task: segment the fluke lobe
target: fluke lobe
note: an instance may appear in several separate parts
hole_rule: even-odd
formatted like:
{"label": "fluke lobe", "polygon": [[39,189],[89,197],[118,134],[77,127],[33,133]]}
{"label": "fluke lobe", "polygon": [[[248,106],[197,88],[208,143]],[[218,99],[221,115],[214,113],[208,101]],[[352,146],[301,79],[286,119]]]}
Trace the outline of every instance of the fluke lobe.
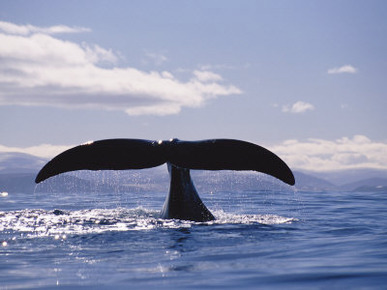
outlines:
{"label": "fluke lobe", "polygon": [[78,170],[114,170],[137,169],[155,167],[167,162],[170,178],[170,188],[161,213],[161,218],[166,218],[199,221],[209,221],[215,219],[199,197],[190,175],[190,169],[211,170],[252,170],[264,173],[279,179],[290,185],[294,185],[295,181],[292,171],[277,155],[258,145],[244,141],[229,139],[216,139],[197,141],[183,141],[176,139],[165,141],[154,141],[138,139],[108,139],[83,144],[70,149],[58,155],[46,164],[37,175],[35,182],[39,183],[53,176],[66,172]]}

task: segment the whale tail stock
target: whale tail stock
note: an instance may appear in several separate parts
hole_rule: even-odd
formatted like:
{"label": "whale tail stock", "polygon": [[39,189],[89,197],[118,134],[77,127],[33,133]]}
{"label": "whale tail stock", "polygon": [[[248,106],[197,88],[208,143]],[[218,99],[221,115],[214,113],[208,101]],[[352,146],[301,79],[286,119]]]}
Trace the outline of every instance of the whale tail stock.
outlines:
{"label": "whale tail stock", "polygon": [[258,145],[244,141],[229,139],[214,139],[198,141],[183,141],[176,139],[165,141],[153,141],[138,139],[108,139],[83,144],[70,149],[56,156],[41,169],[34,182],[39,183],[53,176],[66,172],[78,170],[114,170],[137,169],[155,167],[167,162],[181,168],[211,170],[252,170],[264,173],[279,179],[290,185],[294,185],[295,181],[292,171],[277,155]]}

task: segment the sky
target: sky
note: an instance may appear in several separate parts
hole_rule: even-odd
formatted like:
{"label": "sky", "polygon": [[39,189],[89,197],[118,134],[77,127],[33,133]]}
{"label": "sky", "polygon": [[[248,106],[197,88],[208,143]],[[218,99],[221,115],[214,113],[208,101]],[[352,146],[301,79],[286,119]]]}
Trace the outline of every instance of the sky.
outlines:
{"label": "sky", "polygon": [[295,169],[322,171],[358,168],[387,169],[387,81],[387,2],[382,0],[266,1],[103,1],[99,0],[75,1],[0,1],[0,152],[22,152],[49,158],[70,147],[92,140],[115,138],[168,139],[197,140],[215,138],[241,139],[262,145],[276,153]]}

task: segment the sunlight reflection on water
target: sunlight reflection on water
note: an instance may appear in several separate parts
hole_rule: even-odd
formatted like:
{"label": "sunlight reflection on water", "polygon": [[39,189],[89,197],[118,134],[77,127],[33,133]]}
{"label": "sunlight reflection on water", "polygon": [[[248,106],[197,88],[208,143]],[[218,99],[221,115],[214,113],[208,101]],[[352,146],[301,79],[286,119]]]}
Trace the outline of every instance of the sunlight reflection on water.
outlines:
{"label": "sunlight reflection on water", "polygon": [[213,211],[217,220],[204,223],[180,220],[159,219],[159,211],[149,210],[142,207],[133,209],[118,208],[114,209],[96,209],[72,211],[28,209],[18,211],[0,212],[0,232],[6,232],[19,233],[31,238],[34,237],[40,237],[51,236],[55,239],[66,239],[66,235],[79,234],[103,233],[109,231],[130,231],[149,230],[157,228],[188,228],[195,224],[219,225],[226,224],[258,224],[269,225],[295,222],[297,218],[291,218],[274,215],[242,215],[227,213],[220,210]]}

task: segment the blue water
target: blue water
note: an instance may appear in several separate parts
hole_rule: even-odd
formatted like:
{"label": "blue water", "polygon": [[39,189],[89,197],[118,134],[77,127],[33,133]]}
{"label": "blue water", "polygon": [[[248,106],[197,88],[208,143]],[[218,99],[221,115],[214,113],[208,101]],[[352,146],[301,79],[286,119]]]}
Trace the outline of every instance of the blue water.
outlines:
{"label": "blue water", "polygon": [[79,287],[95,289],[201,289],[210,288],[227,289],[234,288],[257,289],[327,289],[383,289],[387,289],[387,192],[300,192],[296,190],[227,192],[201,193],[202,199],[218,219],[213,222],[200,223],[175,220],[161,220],[158,215],[165,196],[164,192],[75,194],[39,193],[38,186],[35,194],[15,193],[0,197],[0,289]]}

